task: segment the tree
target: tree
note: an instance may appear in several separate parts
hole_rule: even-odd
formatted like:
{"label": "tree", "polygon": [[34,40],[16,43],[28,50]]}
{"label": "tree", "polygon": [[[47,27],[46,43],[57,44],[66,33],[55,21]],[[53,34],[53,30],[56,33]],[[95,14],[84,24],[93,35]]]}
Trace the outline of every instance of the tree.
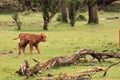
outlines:
{"label": "tree", "polygon": [[44,23],[43,30],[48,30],[49,17],[49,12],[48,14],[49,10],[49,1],[48,0],[44,0],[42,1],[42,5],[43,17]]}
{"label": "tree", "polygon": [[67,8],[65,0],[61,0],[61,9],[62,21],[64,23],[68,23],[67,14]]}
{"label": "tree", "polygon": [[36,5],[38,9],[37,10],[41,11],[43,14],[44,25],[43,26],[43,30],[48,30],[48,25],[51,20],[55,15],[58,11],[60,6],[60,0],[18,0],[18,2],[22,4],[24,10],[30,10],[34,11],[33,7],[36,6],[32,4],[37,3]]}
{"label": "tree", "polygon": [[97,9],[98,11],[98,5],[100,7],[109,5],[110,4],[115,1],[119,1],[117,0],[84,0],[84,3],[87,3],[88,7],[88,11],[89,15],[88,14],[89,17],[88,24],[95,23],[93,24],[98,24],[99,23],[98,18]]}
{"label": "tree", "polygon": [[89,17],[88,24],[95,23],[93,24],[98,24],[99,23],[98,19],[97,10],[97,0],[88,0],[88,9]]}
{"label": "tree", "polygon": [[75,22],[75,3],[72,1],[70,1],[69,4],[69,13],[70,25],[73,26],[74,26]]}
{"label": "tree", "polygon": [[76,17],[77,12],[79,9],[83,0],[70,0],[69,3],[69,15],[70,25],[73,26],[75,25]]}
{"label": "tree", "polygon": [[15,15],[14,13],[12,17],[15,22],[17,26],[17,30],[21,30],[21,27],[22,23],[19,17],[19,13],[17,12],[15,12]]}
{"label": "tree", "polygon": [[48,25],[50,21],[55,15],[58,11],[60,6],[60,0],[53,0],[55,1],[51,0],[52,1],[46,0],[41,0],[40,2],[42,6],[43,17],[44,23],[43,30],[48,30]]}

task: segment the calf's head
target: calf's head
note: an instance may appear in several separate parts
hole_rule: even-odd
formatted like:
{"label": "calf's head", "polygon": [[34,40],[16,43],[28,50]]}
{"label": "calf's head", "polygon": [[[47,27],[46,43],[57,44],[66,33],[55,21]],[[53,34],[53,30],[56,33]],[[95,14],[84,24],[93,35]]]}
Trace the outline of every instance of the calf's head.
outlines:
{"label": "calf's head", "polygon": [[41,42],[46,42],[46,35],[42,33],[40,35]]}

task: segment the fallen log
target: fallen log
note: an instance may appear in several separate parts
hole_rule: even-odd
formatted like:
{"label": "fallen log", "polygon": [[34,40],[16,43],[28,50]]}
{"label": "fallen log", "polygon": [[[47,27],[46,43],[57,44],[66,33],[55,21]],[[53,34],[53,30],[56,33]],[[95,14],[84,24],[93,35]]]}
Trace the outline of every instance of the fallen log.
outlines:
{"label": "fallen log", "polygon": [[91,55],[94,59],[95,57],[98,61],[102,61],[100,60],[105,56],[109,57],[112,58],[110,57],[115,58],[119,58],[120,60],[120,52],[101,52],[86,48],[84,49],[82,49],[69,56],[63,56],[55,57],[50,59],[44,63],[42,63],[34,59],[33,60],[38,63],[34,66],[32,67],[28,66],[30,67],[27,67],[28,63],[29,62],[24,61],[22,65],[23,65],[25,66],[21,67],[20,68],[17,72],[20,76],[21,74],[18,73],[21,73],[22,71],[22,76],[28,76],[26,77],[31,76],[38,74],[39,72],[40,70],[40,72],[48,69],[57,65],[60,66],[58,65],[63,65],[74,64],[80,61],[78,60],[81,58],[85,58],[87,54],[88,55]]}

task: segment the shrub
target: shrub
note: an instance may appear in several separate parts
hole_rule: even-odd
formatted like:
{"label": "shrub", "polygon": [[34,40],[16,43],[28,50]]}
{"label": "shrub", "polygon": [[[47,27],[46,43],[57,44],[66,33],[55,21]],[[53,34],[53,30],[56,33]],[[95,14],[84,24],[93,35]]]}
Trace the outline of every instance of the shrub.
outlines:
{"label": "shrub", "polygon": [[63,16],[59,15],[58,16],[56,19],[56,21],[62,21],[62,17]]}
{"label": "shrub", "polygon": [[76,19],[76,21],[86,21],[87,20],[84,15],[79,15]]}
{"label": "shrub", "polygon": [[21,30],[21,27],[22,23],[19,17],[19,15],[17,11],[12,17],[16,24],[17,25],[17,29],[20,30]]}

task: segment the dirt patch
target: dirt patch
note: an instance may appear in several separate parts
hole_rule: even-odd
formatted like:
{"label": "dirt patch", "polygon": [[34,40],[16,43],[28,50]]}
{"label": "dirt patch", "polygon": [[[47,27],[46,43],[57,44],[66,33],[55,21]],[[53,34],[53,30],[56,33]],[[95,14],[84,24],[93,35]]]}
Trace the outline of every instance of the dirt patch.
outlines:
{"label": "dirt patch", "polygon": [[0,52],[0,56],[7,55],[8,54],[12,54],[18,51],[17,50],[15,47],[14,49],[10,50],[4,50]]}

